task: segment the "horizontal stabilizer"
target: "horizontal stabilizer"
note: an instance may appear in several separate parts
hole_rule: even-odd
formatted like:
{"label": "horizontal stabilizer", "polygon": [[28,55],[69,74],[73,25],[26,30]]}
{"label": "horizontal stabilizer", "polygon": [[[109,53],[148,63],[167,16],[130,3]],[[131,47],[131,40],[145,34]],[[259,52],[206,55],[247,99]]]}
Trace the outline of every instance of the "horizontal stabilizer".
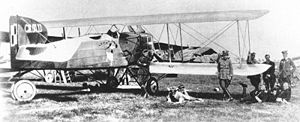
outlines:
{"label": "horizontal stabilizer", "polygon": [[16,58],[18,60],[28,60],[33,61],[31,60],[39,61],[43,61],[60,62],[64,62],[70,60],[78,48],[80,46],[81,42],[80,40],[65,40],[63,41],[59,41],[46,44],[32,44],[20,46]]}
{"label": "horizontal stabilizer", "polygon": [[[172,63],[166,62],[162,63],[161,62],[157,63],[152,63],[150,66],[150,72],[153,73],[157,73],[176,74],[183,74],[202,75],[216,75],[217,71],[217,64],[209,63]],[[239,65],[241,64],[233,64],[233,69],[234,75],[245,76],[255,75],[260,74],[266,71],[270,66],[271,65],[261,64],[254,64],[250,65],[246,64]]]}

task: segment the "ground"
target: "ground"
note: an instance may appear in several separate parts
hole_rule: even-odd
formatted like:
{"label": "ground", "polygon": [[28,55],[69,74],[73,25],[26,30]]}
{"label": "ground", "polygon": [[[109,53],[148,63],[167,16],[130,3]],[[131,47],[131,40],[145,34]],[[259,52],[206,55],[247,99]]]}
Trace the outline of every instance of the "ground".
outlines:
{"label": "ground", "polygon": [[[253,103],[251,104],[241,103],[237,100],[230,102],[223,101],[221,95],[221,91],[216,93],[213,89],[219,86],[216,76],[179,75],[177,78],[167,78],[160,81],[160,92],[156,95],[145,98],[140,95],[141,90],[137,89],[119,89],[115,91],[95,90],[87,91],[81,87],[81,83],[59,84],[52,84],[34,81],[38,89],[38,93],[32,101],[24,103],[15,101],[10,98],[9,89],[11,83],[5,82],[1,82],[1,88],[3,92],[3,99],[5,107],[4,121],[45,121],[49,120],[53,121],[300,121],[300,107],[300,88],[295,86],[292,90],[292,98],[290,104],[274,103]],[[189,90],[191,95],[195,97],[203,98],[205,102],[188,102],[181,104],[168,103],[166,100],[167,91],[166,87],[177,86],[182,83]],[[248,84],[247,92],[251,91],[253,88],[245,77],[235,77],[229,89],[232,93],[235,99],[241,98],[242,87],[237,83],[242,82]]]}

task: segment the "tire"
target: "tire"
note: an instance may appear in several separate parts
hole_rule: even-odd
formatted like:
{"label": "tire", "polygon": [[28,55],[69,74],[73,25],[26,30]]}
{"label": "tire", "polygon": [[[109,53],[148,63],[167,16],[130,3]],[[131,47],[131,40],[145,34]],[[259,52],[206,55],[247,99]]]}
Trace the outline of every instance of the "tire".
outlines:
{"label": "tire", "polygon": [[147,81],[146,88],[147,92],[151,95],[157,94],[158,90],[159,92],[159,87],[157,79],[154,77],[149,77],[151,78]]}
{"label": "tire", "polygon": [[21,81],[17,81],[12,87],[12,90],[11,95],[15,100],[23,102],[30,101],[35,97],[37,91],[36,87],[33,83],[28,80],[19,80]]}
{"label": "tire", "polygon": [[115,89],[119,86],[119,83],[117,78],[112,76],[108,78],[107,81],[106,86],[107,84],[108,88]]}
{"label": "tire", "polygon": [[49,83],[53,83],[55,80],[55,78],[53,73],[50,72],[46,74],[44,78],[45,82]]}

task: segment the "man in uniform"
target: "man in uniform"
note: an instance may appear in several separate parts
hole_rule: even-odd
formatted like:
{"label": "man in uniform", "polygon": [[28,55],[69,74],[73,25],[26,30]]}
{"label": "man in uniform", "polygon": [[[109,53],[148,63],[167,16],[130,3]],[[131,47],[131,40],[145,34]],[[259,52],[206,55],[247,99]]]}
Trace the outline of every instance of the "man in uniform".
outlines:
{"label": "man in uniform", "polygon": [[284,82],[288,82],[290,86],[291,81],[291,77],[293,73],[296,69],[296,67],[293,61],[289,58],[287,58],[288,53],[286,52],[288,51],[282,51],[283,57],[283,59],[281,59],[279,67],[279,82],[281,85],[281,87]]}
{"label": "man in uniform", "polygon": [[278,97],[276,100],[277,102],[281,102],[286,103],[290,100],[291,96],[291,90],[288,83],[286,82],[282,84],[282,90],[279,92]]}
{"label": "man in uniform", "polygon": [[281,59],[279,66],[279,82],[282,89],[284,89],[283,87],[286,82],[288,84],[288,88],[284,88],[289,90],[289,96],[286,97],[290,98],[291,92],[291,87],[290,89],[291,83],[291,77],[293,73],[296,69],[296,67],[293,61],[289,58],[287,58],[288,53],[286,52],[288,51],[282,51],[283,59]]}
{"label": "man in uniform", "polygon": [[253,98],[251,99],[255,101],[252,102],[260,102],[258,103],[265,102],[275,102],[277,98],[277,91],[275,89],[271,91],[271,90],[269,91],[267,90],[265,85],[261,84],[259,89],[258,91],[254,91],[250,92],[250,96]]}
{"label": "man in uniform", "polygon": [[228,51],[223,51],[221,56],[218,61],[218,65],[217,67],[218,73],[219,83],[223,91],[224,98],[227,97],[228,99],[228,101],[232,101],[233,99],[227,88],[228,88],[229,84],[230,85],[233,74],[233,70],[231,61],[229,57]]}
{"label": "man in uniform", "polygon": [[[259,90],[258,87],[259,89],[259,84],[261,81],[260,77],[262,76],[259,74],[257,75],[250,76],[246,77],[249,78],[251,83],[255,88],[254,90]],[[255,58],[255,52],[254,52],[250,54],[250,52],[249,52],[247,60],[247,64],[258,64],[259,63]]]}
{"label": "man in uniform", "polygon": [[141,54],[141,55],[137,61],[137,66],[138,64],[139,68],[137,72],[138,76],[137,77],[139,83],[144,91],[145,92],[144,97],[148,97],[148,92],[146,90],[146,83],[150,78],[149,66],[153,58],[153,53],[151,49],[144,49]]}
{"label": "man in uniform", "polygon": [[263,80],[265,84],[266,88],[267,91],[268,89],[268,91],[273,89],[276,81],[275,76],[275,72],[274,74],[275,70],[275,63],[270,60],[270,56],[271,55],[267,54],[265,56],[266,61],[262,63],[265,64],[271,65],[271,66],[267,71],[263,73]]}

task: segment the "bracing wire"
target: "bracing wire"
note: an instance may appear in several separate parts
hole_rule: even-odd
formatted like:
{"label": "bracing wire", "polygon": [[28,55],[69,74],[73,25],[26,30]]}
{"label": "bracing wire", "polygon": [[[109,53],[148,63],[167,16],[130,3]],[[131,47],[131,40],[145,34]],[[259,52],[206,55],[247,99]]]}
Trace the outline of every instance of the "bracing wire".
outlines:
{"label": "bracing wire", "polygon": [[235,22],[232,22],[232,24],[228,24],[228,26],[226,26],[219,31],[220,32],[215,34],[217,35],[210,39],[210,41],[203,47],[205,47],[212,43],[215,43],[216,38],[217,39],[231,27],[233,26]]}
{"label": "bracing wire", "polygon": [[[175,39],[171,28],[169,28],[172,38],[173,39],[174,43],[176,45],[176,38],[178,38],[176,37]],[[176,35],[177,36],[177,35]]]}
{"label": "bracing wire", "polygon": [[[231,23],[227,24],[226,26],[222,28],[219,32],[215,33],[213,36],[210,36],[212,37],[210,38],[215,37],[214,39],[212,40],[206,37],[200,33],[201,32],[196,31],[198,34],[202,35],[202,37],[206,38],[206,39],[211,41],[208,45],[211,43],[213,43],[218,46],[224,50],[228,50],[228,51],[233,52],[229,50],[217,43],[213,41],[215,40],[219,37],[227,30],[233,25],[236,23],[234,22]],[[186,31],[187,30],[182,29],[181,30],[196,40],[200,42],[201,42],[200,40],[191,34]],[[234,53],[231,53],[235,56],[238,57],[238,55]],[[220,36],[216,36],[216,38],[214,35],[218,35]],[[190,27],[186,25],[187,24],[183,24],[185,25],[188,27]],[[195,29],[191,29],[193,30],[195,31]]]}
{"label": "bracing wire", "polygon": [[97,27],[93,26],[94,31],[97,33],[99,33],[99,31],[95,28]]}
{"label": "bracing wire", "polygon": [[246,37],[250,35],[247,35],[247,24],[246,22],[245,27],[244,34],[242,34],[242,37],[244,35],[243,39],[243,44],[242,57],[245,55],[245,51],[247,47],[246,46]]}
{"label": "bracing wire", "polygon": [[211,41],[213,37],[217,36],[221,31],[229,26],[233,23],[235,23],[233,22],[231,23],[229,23],[218,31],[219,32],[214,33],[212,36],[208,37],[205,36],[193,28],[185,24],[184,25],[195,32],[199,34],[201,37],[206,39],[207,40],[199,45],[202,45],[208,41]]}
{"label": "bracing wire", "polygon": [[[153,38],[158,41],[158,43],[160,42],[163,32],[164,32],[165,24],[164,24],[162,28],[162,30],[158,39],[153,35]],[[147,29],[147,28],[142,25],[143,28],[150,33],[153,33]],[[160,44],[158,44],[160,51],[161,49],[161,48]]]}
{"label": "bracing wire", "polygon": [[70,35],[71,31],[73,27],[72,26],[69,30],[67,35],[64,36],[66,36]]}
{"label": "bracing wire", "polygon": [[127,25],[123,25],[123,27],[121,31],[122,33]]}
{"label": "bracing wire", "polygon": [[[198,38],[187,32],[186,30],[182,29],[180,29],[191,37],[200,42],[202,42],[202,41],[198,39]],[[175,26],[179,27],[176,25],[175,25]]]}
{"label": "bracing wire", "polygon": [[90,32],[91,28],[91,25],[90,25],[87,30],[85,34],[86,35]]}
{"label": "bracing wire", "polygon": [[[192,30],[198,34],[203,38],[207,40],[209,40],[209,38],[208,38],[201,33],[199,32],[195,29],[191,27],[186,24],[183,23],[183,25],[184,25],[188,28]],[[201,45],[207,41],[205,41],[200,44]]]}

